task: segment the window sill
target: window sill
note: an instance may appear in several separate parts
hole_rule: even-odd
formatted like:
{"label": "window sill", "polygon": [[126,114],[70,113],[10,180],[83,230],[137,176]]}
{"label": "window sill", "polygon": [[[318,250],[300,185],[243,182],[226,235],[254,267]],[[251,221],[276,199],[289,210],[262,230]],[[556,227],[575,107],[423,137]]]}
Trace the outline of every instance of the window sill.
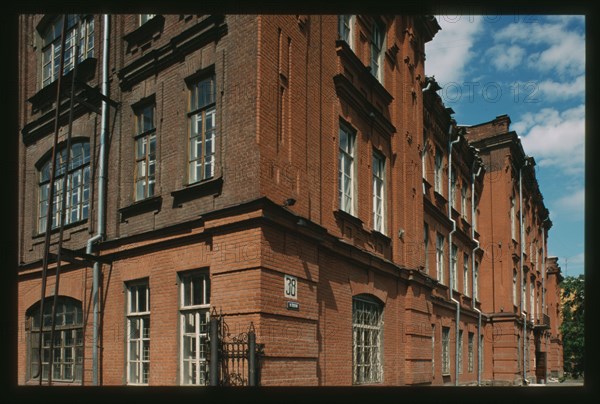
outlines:
{"label": "window sill", "polygon": [[391,243],[391,238],[385,234],[380,232],[381,231],[373,230],[372,230],[371,234],[376,238],[386,243]]}
{"label": "window sill", "polygon": [[127,221],[128,218],[144,213],[152,211],[156,211],[157,212],[161,210],[162,202],[162,196],[153,196],[133,203],[128,206],[119,209],[121,220],[122,223]]}
{"label": "window sill", "polygon": [[363,221],[357,217],[351,214],[340,209],[337,210],[333,212],[336,219],[341,220],[348,221],[359,227],[363,227]]}
{"label": "window sill", "polygon": [[216,196],[220,195],[222,191],[223,181],[222,176],[217,178],[213,178],[189,185],[184,188],[171,192],[171,196],[174,198],[173,205],[175,207],[181,207],[182,203],[209,195]]}
{"label": "window sill", "polygon": [[447,201],[444,196],[437,191],[434,190],[434,198],[438,207],[443,208],[446,206]]}
{"label": "window sill", "polygon": [[[87,218],[82,220],[81,220],[64,225],[64,230],[66,230],[74,228],[79,226],[85,223],[87,223],[88,219]],[[46,232],[40,232],[36,234],[31,238],[36,239],[41,238],[45,236]],[[52,234],[56,234],[60,231],[60,227],[55,227],[57,228],[53,228],[50,232]]]}

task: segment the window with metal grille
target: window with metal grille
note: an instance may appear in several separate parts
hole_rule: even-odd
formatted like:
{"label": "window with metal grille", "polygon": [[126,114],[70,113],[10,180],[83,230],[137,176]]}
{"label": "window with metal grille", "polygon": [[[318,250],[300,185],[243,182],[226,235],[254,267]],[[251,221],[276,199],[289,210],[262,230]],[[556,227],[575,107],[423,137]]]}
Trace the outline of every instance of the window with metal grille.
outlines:
{"label": "window with metal grille", "polygon": [[[47,27],[42,36],[42,87],[46,86],[58,78],[60,66],[61,36],[63,21],[63,17],[61,16],[56,19]],[[87,58],[93,57],[94,49],[94,21],[93,16],[82,17],[79,40],[78,63]],[[75,64],[75,49],[77,25],[80,16],[76,15],[67,15],[67,27],[65,41],[64,70],[65,74],[72,70]]]}
{"label": "window with metal grille", "polygon": [[437,232],[436,249],[436,274],[438,282],[444,285],[444,236],[438,233]]}
{"label": "window with metal grille", "polygon": [[450,340],[450,327],[442,327],[442,375],[450,375],[450,352],[449,348]]}
{"label": "window with metal grille", "polygon": [[470,332],[468,334],[468,372],[471,373],[474,371],[474,333]]}
{"label": "window with metal grille", "polygon": [[373,156],[373,217],[374,229],[380,233],[385,234],[385,179],[384,181],[385,173],[385,158],[380,154],[374,151]]}
{"label": "window with metal grille", "polygon": [[355,142],[356,134],[345,125],[340,125],[339,134],[339,177],[338,188],[340,209],[350,214],[354,214],[354,187],[355,169],[354,165],[355,151]]}
{"label": "window with metal grille", "polygon": [[139,201],[154,195],[155,191],[156,173],[156,131],[154,121],[155,104],[152,103],[136,109],[136,115],[135,160],[135,200]]}
{"label": "window with metal grille", "polygon": [[212,178],[215,170],[215,147],[217,131],[216,128],[216,84],[215,75],[196,82],[190,88],[190,111],[188,115],[190,122],[189,151],[188,162],[188,181],[190,184]]}
{"label": "window with metal grille", "polygon": [[[71,144],[69,168],[66,167],[67,153],[68,148],[64,147],[56,152],[53,206],[51,216],[51,229],[60,226],[63,191],[63,180],[66,175],[66,196],[65,225],[87,219],[89,214],[90,172],[90,150],[88,141],[76,141]],[[38,229],[39,233],[45,232],[48,211],[51,169],[51,156],[42,164],[40,170],[38,220]]]}
{"label": "window with metal grille", "polygon": [[353,297],[353,384],[379,383],[383,381],[382,353],[383,349],[382,343],[383,309],[382,305],[373,298],[363,295]]}
{"label": "window with metal grille", "polygon": [[[66,382],[80,382],[82,378],[83,348],[83,319],[81,302],[71,298],[58,296],[55,317],[54,343],[52,348],[52,380]],[[40,302],[36,303],[27,313],[26,325],[28,345],[28,360],[27,379],[32,380],[39,380],[40,376],[45,382],[49,377],[49,372],[51,349],[51,326],[53,298],[47,298],[44,303],[44,313],[42,317],[42,326],[40,326]],[[41,368],[40,373],[40,332],[42,333]]]}
{"label": "window with metal grille", "polygon": [[208,356],[208,350],[209,346],[208,335],[210,296],[210,281],[208,273],[202,271],[180,274],[180,333],[181,337],[180,346],[180,379],[182,385],[207,385],[209,381]]}
{"label": "window with metal grille", "polygon": [[458,368],[459,374],[463,374],[463,330],[459,330],[458,343]]}
{"label": "window with metal grille", "polygon": [[457,276],[457,261],[458,247],[453,243],[452,242],[451,249],[451,268],[452,286],[453,290],[454,290],[458,291]]}
{"label": "window with metal grille", "polygon": [[133,283],[128,286],[127,313],[127,383],[132,384],[147,385],[149,380],[150,352],[150,295],[147,281]]}

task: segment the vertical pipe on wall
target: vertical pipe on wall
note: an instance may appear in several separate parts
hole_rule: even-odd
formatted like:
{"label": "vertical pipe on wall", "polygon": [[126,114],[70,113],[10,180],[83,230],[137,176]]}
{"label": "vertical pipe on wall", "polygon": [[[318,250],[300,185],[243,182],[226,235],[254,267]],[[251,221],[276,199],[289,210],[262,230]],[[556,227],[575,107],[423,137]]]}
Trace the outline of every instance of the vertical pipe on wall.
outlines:
{"label": "vertical pipe on wall", "polygon": [[478,350],[477,348],[478,356],[477,384],[481,386],[481,366],[482,362],[481,341],[481,327],[482,313],[476,306],[475,292],[477,287],[475,281],[475,267],[476,269],[475,260],[475,252],[480,249],[480,243],[475,237],[475,229],[473,225],[474,219],[476,213],[475,204],[475,180],[480,175],[482,166],[480,165],[476,174],[475,172],[475,166],[478,160],[474,160],[471,172],[471,237],[476,246],[472,252],[472,298],[472,307],[478,314],[477,338]]}

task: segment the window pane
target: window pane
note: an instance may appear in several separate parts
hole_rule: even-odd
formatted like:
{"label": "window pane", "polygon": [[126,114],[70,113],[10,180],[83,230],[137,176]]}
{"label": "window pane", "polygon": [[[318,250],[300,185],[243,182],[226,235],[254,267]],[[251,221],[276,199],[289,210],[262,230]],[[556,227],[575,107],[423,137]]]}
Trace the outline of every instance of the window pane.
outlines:
{"label": "window pane", "polygon": [[130,323],[129,334],[129,338],[133,340],[134,339],[140,339],[139,320],[137,319],[131,319],[129,323]]}
{"label": "window pane", "polygon": [[202,304],[203,302],[203,278],[201,277],[194,277],[196,278],[192,278],[193,292],[193,304],[195,305]]}

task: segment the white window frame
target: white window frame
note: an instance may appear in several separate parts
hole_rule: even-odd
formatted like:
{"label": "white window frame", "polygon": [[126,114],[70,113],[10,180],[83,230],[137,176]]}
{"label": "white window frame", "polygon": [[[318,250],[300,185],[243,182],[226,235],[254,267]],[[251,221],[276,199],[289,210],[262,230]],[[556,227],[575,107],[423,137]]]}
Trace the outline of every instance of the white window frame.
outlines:
{"label": "white window frame", "polygon": [[373,155],[373,165],[372,169],[373,173],[372,186],[373,184],[373,226],[374,230],[380,232],[378,233],[386,234],[386,223],[385,219],[386,215],[386,198],[385,175],[385,157],[380,153],[374,150]]}
{"label": "white window frame", "polygon": [[442,351],[441,353],[442,357],[442,375],[445,376],[450,375],[450,327],[446,327],[442,326]]}
{"label": "white window frame", "polygon": [[[129,284],[127,288],[127,349],[126,347],[127,362],[126,377],[128,385],[148,385],[149,381],[150,367],[150,290],[148,281],[137,281]],[[133,356],[136,353],[140,353],[138,357]],[[135,346],[135,351],[132,350],[132,346]],[[134,333],[137,328],[138,334]],[[140,302],[145,302],[141,306]]]}
{"label": "white window frame", "polygon": [[468,191],[468,186],[466,182],[462,182],[461,195],[461,214],[464,220],[468,221],[468,209],[467,205]]}
{"label": "white window frame", "polygon": [[453,290],[457,291],[459,290],[457,282],[457,262],[458,248],[456,244],[452,243],[451,248],[451,272],[450,276],[452,277],[452,286]]}
{"label": "white window frame", "polygon": [[479,299],[479,262],[477,261],[475,261],[475,265],[474,282],[474,298],[477,302]]}
{"label": "white window frame", "polygon": [[437,232],[436,239],[436,273],[437,279],[439,283],[444,284],[444,247],[445,239],[443,235]]}
{"label": "white window frame", "polygon": [[136,110],[135,115],[136,130],[135,143],[134,200],[139,201],[154,196],[156,183],[156,148],[157,142],[156,138],[155,115],[156,108],[155,103],[149,103]]}
{"label": "white window frame", "polygon": [[442,150],[438,147],[436,147],[435,161],[434,174],[434,191],[443,196],[443,188],[442,184],[443,180],[442,174],[443,172],[442,167],[443,169],[443,155]]}
{"label": "white window frame", "polygon": [[[180,324],[180,353],[179,357],[180,365],[180,385],[207,385],[209,381],[208,355],[209,341],[208,328],[210,316],[210,278],[207,271],[194,271],[180,274],[179,296]],[[196,286],[200,291],[197,296],[193,296]],[[186,347],[190,348],[186,356]]]}
{"label": "white window frame", "polygon": [[532,277],[529,283],[530,299],[530,320],[533,321],[535,317],[535,281]]}
{"label": "white window frame", "polygon": [[371,67],[371,72],[382,84],[384,81],[384,60],[386,37],[386,26],[384,22],[377,19],[374,19],[372,26],[372,32],[370,45],[371,59],[370,65]]}
{"label": "white window frame", "polygon": [[[56,153],[56,164],[54,184],[54,201],[52,211],[51,229],[57,228],[60,224],[63,192],[62,188],[64,176],[67,176],[66,188],[67,186],[65,213],[65,225],[80,221],[87,220],[89,214],[90,180],[90,146],[89,141],[76,141],[71,144],[69,169],[66,169],[67,150],[65,146]],[[39,171],[38,206],[38,230],[40,234],[45,232],[48,212],[51,168],[51,159],[49,156]]]}
{"label": "white window frame", "polygon": [[463,255],[463,292],[465,296],[469,296],[469,265],[469,254],[465,253]]}
{"label": "white window frame", "polygon": [[215,173],[216,146],[217,136],[216,107],[216,77],[214,74],[195,81],[190,87],[190,110],[187,115],[190,121],[188,147],[188,183],[191,184],[210,179],[214,177]]}
{"label": "white window frame", "polygon": [[353,384],[371,384],[383,382],[383,305],[370,296],[361,295],[353,297],[352,301],[353,349]]}
{"label": "white window frame", "polygon": [[456,171],[454,167],[452,167],[450,171],[451,180],[451,184],[449,192],[450,206],[455,209],[456,207],[456,194],[457,176]]}
{"label": "white window frame", "polygon": [[339,39],[345,41],[353,51],[355,50],[354,45],[354,33],[355,15],[338,15],[338,29]]}
{"label": "white window frame", "polygon": [[[42,70],[41,79],[43,88],[58,79],[60,64],[60,58],[61,36],[63,21],[61,16],[57,18],[47,27],[42,35],[41,64]],[[87,58],[93,57],[94,51],[94,20],[93,16],[86,16],[82,22],[79,37],[78,63]],[[76,33],[77,23],[79,16],[75,15],[68,15],[65,43],[64,74],[72,70],[74,66],[74,60]]]}
{"label": "white window frame", "polygon": [[146,23],[152,19],[157,15],[155,14],[140,14],[139,17],[139,24],[140,26]]}
{"label": "white window frame", "polygon": [[355,167],[356,145],[356,132],[351,129],[348,125],[340,124],[339,131],[339,146],[338,150],[339,154],[338,159],[338,187],[339,205],[341,210],[351,215],[355,215],[356,194],[355,189],[356,168]]}
{"label": "white window frame", "polygon": [[429,226],[427,222],[424,222],[424,245],[425,265],[425,271],[428,275],[429,273]]}
{"label": "white window frame", "polygon": [[512,239],[516,241],[516,210],[515,199],[514,195],[510,197],[510,213],[511,231],[511,235]]}
{"label": "white window frame", "polygon": [[513,283],[512,287],[513,303],[514,306],[518,306],[518,302],[517,281],[517,272],[515,268],[513,271]]}

